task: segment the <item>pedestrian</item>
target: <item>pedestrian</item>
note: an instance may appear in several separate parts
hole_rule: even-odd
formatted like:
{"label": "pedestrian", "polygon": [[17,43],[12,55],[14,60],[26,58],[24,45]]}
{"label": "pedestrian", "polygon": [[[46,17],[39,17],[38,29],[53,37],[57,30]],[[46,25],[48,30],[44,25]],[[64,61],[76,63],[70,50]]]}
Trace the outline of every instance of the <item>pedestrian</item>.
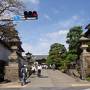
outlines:
{"label": "pedestrian", "polygon": [[53,71],[54,69],[55,71],[55,67],[56,67],[54,63],[52,66]]}
{"label": "pedestrian", "polygon": [[50,64],[49,66],[51,70],[52,66],[52,65]]}
{"label": "pedestrian", "polygon": [[36,71],[36,67],[33,65],[31,69],[33,75],[34,74],[35,76]]}
{"label": "pedestrian", "polygon": [[21,68],[21,84],[22,86],[26,84],[26,80],[27,70],[24,64]]}
{"label": "pedestrian", "polygon": [[40,77],[41,76],[41,72],[42,68],[40,64],[39,64],[37,68],[38,69],[37,73],[38,71],[37,76]]}

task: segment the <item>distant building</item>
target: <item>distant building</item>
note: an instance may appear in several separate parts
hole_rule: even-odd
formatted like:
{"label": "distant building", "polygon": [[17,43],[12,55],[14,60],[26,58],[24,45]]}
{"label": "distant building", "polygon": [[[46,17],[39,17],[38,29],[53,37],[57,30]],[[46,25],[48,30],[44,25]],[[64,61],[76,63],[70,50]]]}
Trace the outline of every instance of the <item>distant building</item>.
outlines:
{"label": "distant building", "polygon": [[[38,64],[46,63],[47,57],[49,55],[32,55],[32,57],[30,61],[31,63],[36,62],[40,63]],[[25,59],[27,60],[27,57],[25,55],[24,58]],[[27,63],[26,61],[25,63]]]}
{"label": "distant building", "polygon": [[33,55],[34,60],[40,64],[45,63],[46,63],[47,57],[49,55]]}

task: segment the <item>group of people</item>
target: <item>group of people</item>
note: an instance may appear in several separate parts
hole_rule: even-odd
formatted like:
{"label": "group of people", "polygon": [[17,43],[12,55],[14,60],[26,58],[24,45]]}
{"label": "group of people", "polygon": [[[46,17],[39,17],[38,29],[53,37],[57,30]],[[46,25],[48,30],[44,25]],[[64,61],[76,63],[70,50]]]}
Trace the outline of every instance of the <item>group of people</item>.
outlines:
{"label": "group of people", "polygon": [[38,65],[33,65],[31,69],[33,75],[34,74],[35,75],[36,73],[39,78],[41,75],[42,66],[40,64]]}
{"label": "group of people", "polygon": [[49,67],[54,70],[56,69],[56,65],[54,64],[51,65],[51,63]]}
{"label": "group of people", "polygon": [[[26,65],[24,65],[21,67],[20,74],[20,78],[21,84],[22,86],[26,84],[27,76],[27,69]],[[41,75],[42,66],[40,64],[38,65],[32,65],[31,69],[31,73],[35,75],[36,73],[39,78]]]}

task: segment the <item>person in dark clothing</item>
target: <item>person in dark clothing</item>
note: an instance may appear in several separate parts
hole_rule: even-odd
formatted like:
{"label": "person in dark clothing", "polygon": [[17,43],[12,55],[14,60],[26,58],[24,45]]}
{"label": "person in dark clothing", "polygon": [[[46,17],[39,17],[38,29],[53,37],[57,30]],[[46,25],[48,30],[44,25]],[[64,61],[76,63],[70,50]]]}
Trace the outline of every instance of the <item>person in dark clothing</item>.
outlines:
{"label": "person in dark clothing", "polygon": [[26,68],[23,66],[21,69],[21,84],[22,86],[26,84],[26,77],[27,73],[26,72]]}
{"label": "person in dark clothing", "polygon": [[38,65],[38,73],[37,74],[39,78],[41,76],[41,72],[42,68],[41,65]]}

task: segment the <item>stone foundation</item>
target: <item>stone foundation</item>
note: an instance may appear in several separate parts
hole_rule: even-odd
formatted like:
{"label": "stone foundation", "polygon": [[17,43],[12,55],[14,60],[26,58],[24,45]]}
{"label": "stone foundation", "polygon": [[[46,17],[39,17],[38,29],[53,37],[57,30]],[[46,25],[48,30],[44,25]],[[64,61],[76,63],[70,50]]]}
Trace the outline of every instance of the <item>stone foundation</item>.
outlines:
{"label": "stone foundation", "polygon": [[19,74],[18,69],[19,71],[18,64],[16,63],[14,64],[10,64],[7,66],[5,66],[5,78],[6,80],[15,81],[19,80]]}
{"label": "stone foundation", "polygon": [[90,53],[88,53],[85,58],[87,65],[87,70],[86,71],[87,75],[89,75],[90,77]]}
{"label": "stone foundation", "polygon": [[[87,77],[89,75],[90,76],[90,53],[88,52],[87,53],[84,53],[84,55],[83,54],[81,54],[81,63],[82,61],[84,62],[84,68],[85,68],[85,72]],[[84,59],[84,60],[83,60]]]}

